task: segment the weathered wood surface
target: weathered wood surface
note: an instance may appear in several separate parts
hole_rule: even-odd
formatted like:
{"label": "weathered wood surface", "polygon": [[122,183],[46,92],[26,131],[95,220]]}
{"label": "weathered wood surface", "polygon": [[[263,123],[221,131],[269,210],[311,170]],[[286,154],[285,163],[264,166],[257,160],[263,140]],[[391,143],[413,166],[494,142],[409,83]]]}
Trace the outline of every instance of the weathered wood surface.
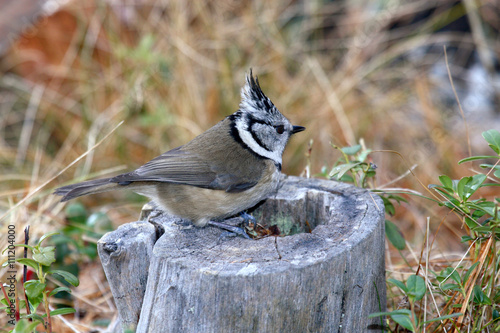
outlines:
{"label": "weathered wood surface", "polygon": [[[367,319],[369,313],[385,310],[384,223],[384,206],[378,195],[344,184],[325,180],[287,177],[277,194],[269,199],[253,213],[259,223],[265,225],[279,223],[281,228],[304,232],[284,237],[270,237],[258,240],[236,238],[220,241],[221,230],[211,227],[197,228],[172,217],[161,216],[154,219],[164,227],[164,233],[158,240],[148,258],[139,253],[124,264],[130,272],[137,270],[131,262],[149,263],[146,286],[141,310],[137,309],[138,302],[124,306],[118,305],[134,286],[130,285],[130,278],[143,281],[145,270],[135,272],[142,278],[120,274],[107,274],[110,284],[121,285],[120,294],[112,290],[123,322],[130,324],[140,310],[137,332],[367,332],[369,325],[378,325],[381,319]],[[113,245],[111,235],[119,230],[104,237]],[[121,261],[119,256],[109,258]]]}
{"label": "weathered wood surface", "polygon": [[103,236],[98,243],[98,252],[114,298],[120,317],[122,327],[135,330],[139,317],[148,276],[149,260],[155,243],[157,239],[155,228],[152,224],[145,222],[136,222],[121,226],[116,230]]}

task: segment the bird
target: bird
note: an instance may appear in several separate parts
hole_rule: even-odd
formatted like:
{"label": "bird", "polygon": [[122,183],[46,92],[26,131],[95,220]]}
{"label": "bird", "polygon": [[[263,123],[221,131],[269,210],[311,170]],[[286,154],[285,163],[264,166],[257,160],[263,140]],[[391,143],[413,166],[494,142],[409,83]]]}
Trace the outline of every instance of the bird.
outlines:
{"label": "bird", "polygon": [[209,224],[248,237],[220,221],[236,215],[254,206],[276,192],[278,188],[282,164],[282,155],[289,139],[293,134],[303,131],[305,127],[292,125],[263,92],[258,81],[251,69],[246,75],[246,81],[241,90],[241,100],[238,110],[187,143],[162,154],[133,171],[108,178],[91,180],[57,188],[53,194],[62,196],[61,203],[81,196],[123,189],[129,189],[137,193],[150,198],[163,212],[191,221],[196,227],[204,227]]}

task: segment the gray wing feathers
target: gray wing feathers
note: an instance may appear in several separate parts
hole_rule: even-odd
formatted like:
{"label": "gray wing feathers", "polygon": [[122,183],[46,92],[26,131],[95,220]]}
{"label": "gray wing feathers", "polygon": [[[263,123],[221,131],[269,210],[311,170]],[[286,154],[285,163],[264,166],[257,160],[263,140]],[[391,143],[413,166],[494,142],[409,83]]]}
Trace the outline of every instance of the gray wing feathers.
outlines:
{"label": "gray wing feathers", "polygon": [[216,177],[215,172],[211,171],[209,167],[205,165],[196,164],[198,161],[193,160],[189,163],[183,162],[173,159],[160,159],[156,160],[153,160],[133,172],[117,176],[111,179],[112,182],[121,183],[139,181],[146,181],[169,182],[186,184],[196,186],[208,187]]}
{"label": "gray wing feathers", "polygon": [[199,157],[189,152],[184,151],[179,147],[163,154],[154,159],[132,172],[124,174],[111,178],[111,182],[122,184],[139,181],[150,181],[176,183],[212,189],[223,190],[230,192],[241,192],[254,186],[258,181],[250,181],[229,173],[217,166],[208,164],[205,159]]}
{"label": "gray wing feathers", "polygon": [[60,201],[67,201],[74,198],[88,194],[105,192],[113,189],[117,187],[118,185],[110,181],[110,178],[106,178],[104,179],[99,179],[87,181],[80,183],[64,186],[56,189],[54,194],[59,195],[64,197]]}

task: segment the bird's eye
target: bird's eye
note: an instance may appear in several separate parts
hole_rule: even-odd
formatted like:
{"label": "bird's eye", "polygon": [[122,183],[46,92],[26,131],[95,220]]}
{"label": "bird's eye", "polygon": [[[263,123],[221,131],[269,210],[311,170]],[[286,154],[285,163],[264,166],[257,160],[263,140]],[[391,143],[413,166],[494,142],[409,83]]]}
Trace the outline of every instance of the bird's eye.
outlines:
{"label": "bird's eye", "polygon": [[284,132],[284,125],[277,125],[279,126],[275,126],[276,132],[279,134],[283,134]]}

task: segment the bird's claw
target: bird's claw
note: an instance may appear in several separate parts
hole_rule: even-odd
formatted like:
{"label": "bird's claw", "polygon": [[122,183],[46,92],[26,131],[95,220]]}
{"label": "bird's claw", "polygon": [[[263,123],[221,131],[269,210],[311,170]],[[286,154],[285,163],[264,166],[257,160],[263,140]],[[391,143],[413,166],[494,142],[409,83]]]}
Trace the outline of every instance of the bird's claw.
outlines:
{"label": "bird's claw", "polygon": [[221,238],[225,238],[229,236],[229,232],[235,235],[236,236],[240,236],[247,239],[251,239],[248,235],[243,228],[238,227],[219,222],[213,221],[209,221],[208,224],[227,231],[223,233],[219,239],[220,242]]}
{"label": "bird's claw", "polygon": [[243,220],[244,225],[247,227],[249,226],[250,222],[254,225],[254,230],[257,223],[255,217],[245,212],[241,212],[240,215],[240,216]]}

